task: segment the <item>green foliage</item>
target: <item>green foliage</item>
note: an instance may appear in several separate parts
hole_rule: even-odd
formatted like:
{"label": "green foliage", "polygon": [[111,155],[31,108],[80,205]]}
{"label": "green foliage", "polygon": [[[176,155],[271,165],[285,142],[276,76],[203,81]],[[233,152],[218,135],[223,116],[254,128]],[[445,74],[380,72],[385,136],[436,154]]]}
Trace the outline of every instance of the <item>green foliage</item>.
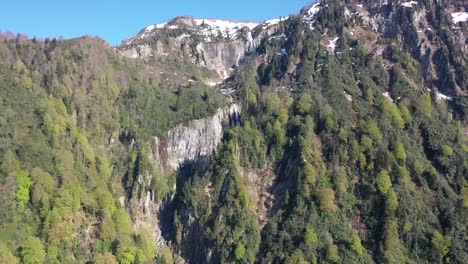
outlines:
{"label": "green foliage", "polygon": [[334,213],[336,212],[338,208],[336,204],[335,203],[335,193],[332,189],[328,188],[323,188],[319,193],[320,208],[323,212]]}
{"label": "green foliage", "polygon": [[352,235],[351,249],[358,253],[358,254],[362,254],[364,251],[365,250],[361,243],[361,240],[359,236],[355,234]]}
{"label": "green foliage", "polygon": [[441,147],[441,151],[442,155],[447,156],[452,156],[454,151],[453,150],[450,146],[446,145],[442,145]]}
{"label": "green foliage", "polygon": [[299,114],[304,115],[305,115],[311,112],[313,104],[312,99],[312,97],[308,94],[303,94],[299,99],[296,104],[296,110]]}
{"label": "green foliage", "polygon": [[404,127],[405,122],[397,106],[387,98],[382,99],[382,104],[381,106],[384,116],[387,116],[391,119],[392,125],[399,129],[405,128]]}
{"label": "green foliage", "polygon": [[386,196],[386,210],[388,215],[393,215],[398,207],[399,204],[398,203],[397,195],[393,188],[391,188],[387,191]]}
{"label": "green foliage", "polygon": [[115,257],[115,256],[108,252],[107,253],[98,255],[94,257],[94,263],[97,264],[116,264],[118,263],[116,258]]}
{"label": "green foliage", "polygon": [[134,264],[135,262],[137,252],[137,248],[133,246],[128,246],[121,244],[120,243],[117,247],[116,256],[117,259],[120,264]]}
{"label": "green foliage", "polygon": [[40,239],[36,237],[28,237],[24,242],[22,245],[20,253],[22,263],[27,264],[40,264],[44,263],[46,255],[45,254],[44,247]]}
{"label": "green foliage", "polygon": [[370,137],[372,139],[376,141],[380,141],[382,138],[382,134],[380,130],[376,121],[374,120],[371,120],[367,121],[361,121],[359,125],[359,129],[360,129],[362,133],[364,133]]}
{"label": "green foliage", "polygon": [[0,263],[11,264],[18,264],[19,262],[18,258],[16,258],[7,246],[2,242],[0,242]]}
{"label": "green foliage", "polygon": [[418,103],[417,108],[420,113],[427,118],[430,118],[432,115],[432,104],[430,95],[426,94],[420,95]]}
{"label": "green foliage", "polygon": [[247,167],[256,168],[260,167],[264,164],[266,155],[265,141],[264,136],[259,130],[254,127],[247,121],[242,128],[239,127],[229,130],[228,138],[232,141],[237,143],[239,147],[239,151],[241,152],[241,164]]}
{"label": "green foliage", "polygon": [[137,240],[136,238],[138,248],[141,249],[144,255],[145,262],[149,260],[153,260],[155,258],[157,254],[156,250],[157,248],[156,241],[153,235],[152,231],[147,228],[141,228],[138,233]]}
{"label": "green foliage", "polygon": [[447,235],[448,236],[445,236],[439,232],[440,231],[435,230],[432,236],[432,243],[434,246],[438,251],[441,257],[445,257],[448,253],[450,249],[452,242],[451,237]]}
{"label": "green foliage", "polygon": [[317,173],[316,169],[311,165],[312,164],[306,163],[303,168],[302,171],[303,177],[305,181],[304,184],[307,184],[314,185],[317,179]]}
{"label": "green foliage", "polygon": [[413,117],[410,111],[409,110],[405,105],[401,104],[400,103],[399,108],[401,115],[405,122],[405,124],[409,124],[413,121]]}
{"label": "green foliage", "polygon": [[463,206],[464,208],[468,208],[468,187],[466,187],[464,186],[461,191],[463,199]]}
{"label": "green foliage", "polygon": [[110,240],[115,237],[116,233],[116,229],[113,221],[112,220],[111,214],[108,210],[104,210],[102,213],[101,220],[101,228],[100,237],[104,240]]}
{"label": "green foliage", "polygon": [[406,153],[405,148],[402,142],[398,141],[395,145],[394,150],[394,155],[397,160],[401,165],[405,164],[406,160]]}
{"label": "green foliage", "polygon": [[120,208],[115,211],[112,217],[114,223],[116,227],[117,233],[125,235],[131,235],[133,231],[133,227],[130,218],[126,212],[123,208]]}
{"label": "green foliage", "polygon": [[305,231],[304,236],[304,243],[309,246],[311,246],[318,241],[318,237],[313,228],[314,227],[308,226]]}
{"label": "green foliage", "polygon": [[22,170],[17,172],[16,171],[16,175],[17,189],[15,197],[18,205],[18,209],[20,210],[24,210],[26,206],[26,205],[29,201],[30,195],[29,196],[30,188],[32,185],[32,181],[27,171]]}
{"label": "green foliage", "polygon": [[391,178],[386,170],[382,170],[382,171],[378,173],[376,180],[377,189],[385,196],[392,186]]}
{"label": "green foliage", "polygon": [[20,170],[21,166],[20,162],[14,152],[10,149],[6,151],[6,152],[2,159],[1,165],[0,166],[0,170],[6,175],[7,175],[12,172]]}
{"label": "green foliage", "polygon": [[238,260],[239,261],[243,259],[246,253],[246,250],[243,244],[241,243],[239,243],[236,247],[235,252],[234,252],[236,260]]}
{"label": "green foliage", "polygon": [[327,252],[327,260],[333,263],[337,263],[340,259],[339,255],[338,248],[337,246],[332,244],[332,245],[329,246]]}
{"label": "green foliage", "polygon": [[386,253],[387,251],[386,255],[392,251],[398,250],[399,246],[400,246],[398,234],[398,228],[396,220],[394,218],[390,218],[385,224],[384,231],[384,249]]}

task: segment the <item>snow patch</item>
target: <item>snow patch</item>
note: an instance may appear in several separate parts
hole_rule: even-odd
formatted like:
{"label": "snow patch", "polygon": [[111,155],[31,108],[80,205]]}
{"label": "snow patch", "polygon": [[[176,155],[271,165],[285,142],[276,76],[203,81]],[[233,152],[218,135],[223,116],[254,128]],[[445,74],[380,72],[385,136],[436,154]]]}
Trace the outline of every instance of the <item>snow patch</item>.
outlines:
{"label": "snow patch", "polygon": [[352,96],[345,91],[343,91],[344,94],[346,98],[349,102],[352,102],[353,100]]}
{"label": "snow patch", "polygon": [[437,90],[434,91],[436,96],[436,101],[446,100],[447,101],[452,101],[453,99],[453,97],[448,96],[441,93]]}
{"label": "snow patch", "polygon": [[[165,27],[167,24],[167,22],[159,24],[158,24],[147,27],[146,29],[150,30],[150,31],[155,28],[161,29]],[[152,29],[149,29],[150,28]]]}
{"label": "snow patch", "polygon": [[320,3],[317,3],[313,5],[307,12],[307,13],[309,16],[313,16],[317,14],[319,12],[320,8]]}
{"label": "snow patch", "polygon": [[312,5],[306,12],[303,19],[309,26],[311,30],[314,30],[313,24],[315,23],[314,16],[319,12],[321,7],[320,3],[315,3],[317,4]]}
{"label": "snow patch", "polygon": [[451,14],[453,22],[453,23],[466,22],[468,21],[468,12],[456,12]]}
{"label": "snow patch", "polygon": [[282,17],[269,20],[264,21],[263,24],[264,24],[268,27],[279,24],[279,23],[288,19],[290,17],[288,16],[284,17]]}
{"label": "snow patch", "polygon": [[211,87],[217,86],[218,85],[222,83],[222,82],[209,81],[205,83],[207,84],[207,85]]}
{"label": "snow patch", "polygon": [[[177,29],[178,27],[173,25],[167,26],[167,22],[164,23],[156,24],[148,26],[142,30],[142,32],[137,35],[136,39],[143,39],[148,37],[149,36],[150,36],[154,29],[161,29],[165,28],[172,29]],[[131,44],[133,41],[133,39],[132,39],[125,44]]]}
{"label": "snow patch", "polygon": [[415,1],[411,1],[403,3],[400,5],[410,8],[414,5],[415,5],[419,4]]}
{"label": "snow patch", "polygon": [[246,23],[242,22],[235,22],[227,20],[214,20],[198,19],[194,19],[195,23],[202,28],[201,33],[205,38],[206,41],[210,42],[215,38],[219,36],[225,39],[237,37],[237,33],[242,29],[246,27],[250,30],[254,28],[259,25],[257,23],[247,22]]}
{"label": "snow patch", "polygon": [[332,40],[330,40],[330,42],[328,46],[331,50],[333,53],[335,50],[337,41],[339,40],[339,37],[337,37]]}
{"label": "snow patch", "polygon": [[383,96],[388,98],[389,100],[393,102],[393,100],[390,95],[389,92],[386,92],[382,94]]}

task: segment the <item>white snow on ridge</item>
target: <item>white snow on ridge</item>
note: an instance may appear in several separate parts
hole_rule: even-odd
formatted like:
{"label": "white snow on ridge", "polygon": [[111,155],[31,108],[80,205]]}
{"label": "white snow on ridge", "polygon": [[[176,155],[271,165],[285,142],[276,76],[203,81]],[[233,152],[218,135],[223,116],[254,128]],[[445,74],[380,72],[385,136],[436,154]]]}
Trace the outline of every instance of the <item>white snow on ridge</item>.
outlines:
{"label": "white snow on ridge", "polygon": [[[249,28],[251,30],[256,27],[259,23],[247,22],[235,22],[227,20],[221,20],[199,19],[194,19],[194,21],[197,26],[201,26],[202,29],[200,33],[205,36],[205,41],[211,41],[213,37],[218,37],[220,33],[222,38],[232,38],[236,37],[238,31],[245,27]],[[148,26],[141,31],[136,37],[125,42],[125,44],[131,44],[134,39],[144,39],[150,36],[155,29],[170,29],[172,30],[180,28],[176,25],[170,25],[166,22],[167,23],[156,24]]]}
{"label": "white snow on ridge", "polygon": [[453,23],[466,22],[468,21],[468,12],[456,12],[451,14],[453,22]]}
{"label": "white snow on ridge", "polygon": [[411,8],[413,5],[417,5],[418,3],[415,1],[411,1],[403,3],[400,5]]}
{"label": "white snow on ridge", "polygon": [[307,12],[307,13],[309,16],[313,16],[317,14],[319,12],[320,8],[320,3],[317,3],[313,5]]}
{"label": "white snow on ridge", "polygon": [[[175,29],[178,27],[176,26],[167,26],[167,21],[166,23],[156,24],[148,26],[138,35],[137,34],[137,39],[143,39],[151,35],[149,34],[155,29],[160,29],[164,28]],[[127,43],[128,44],[129,44],[133,41],[132,40]]]}
{"label": "white snow on ridge", "polygon": [[284,17],[282,17],[269,20],[264,21],[263,23],[267,25],[267,26],[271,26],[276,25],[283,21],[287,20],[290,17],[288,16]]}
{"label": "white snow on ridge", "polygon": [[333,53],[335,50],[337,41],[339,40],[339,37],[337,37],[331,40],[330,41],[329,45],[328,46],[331,50]]}
{"label": "white snow on ridge", "polygon": [[232,38],[236,36],[238,31],[245,27],[249,28],[251,30],[257,26],[258,26],[258,23],[248,22],[235,22],[227,20],[220,20],[198,19],[193,19],[197,25],[202,27],[201,33],[205,36],[207,41],[211,41],[211,38],[219,36],[220,33],[223,38]]}
{"label": "white snow on ridge", "polygon": [[313,25],[315,22],[314,17],[319,11],[321,7],[321,6],[320,2],[319,2],[313,5],[307,10],[305,15],[304,16],[304,22],[308,23],[311,30],[315,29],[314,28]]}

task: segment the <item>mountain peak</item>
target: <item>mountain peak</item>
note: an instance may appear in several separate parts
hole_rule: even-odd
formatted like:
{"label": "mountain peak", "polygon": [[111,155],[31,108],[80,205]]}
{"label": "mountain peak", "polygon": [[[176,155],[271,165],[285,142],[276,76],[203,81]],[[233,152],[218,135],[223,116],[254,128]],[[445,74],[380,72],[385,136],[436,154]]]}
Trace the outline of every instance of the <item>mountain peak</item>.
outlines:
{"label": "mountain peak", "polygon": [[195,18],[188,16],[180,16],[175,18],[174,18],[167,22],[148,26],[143,29],[135,36],[129,40],[126,41],[122,44],[127,45],[131,44],[136,40],[140,39],[145,39],[154,35],[156,32],[166,30],[176,30],[180,29],[184,30],[188,30],[194,33],[204,36],[204,40],[208,43],[220,38],[225,39],[232,39],[237,37],[238,33],[245,28],[251,30],[260,24],[259,23],[253,22],[241,22],[225,19],[207,19]]}

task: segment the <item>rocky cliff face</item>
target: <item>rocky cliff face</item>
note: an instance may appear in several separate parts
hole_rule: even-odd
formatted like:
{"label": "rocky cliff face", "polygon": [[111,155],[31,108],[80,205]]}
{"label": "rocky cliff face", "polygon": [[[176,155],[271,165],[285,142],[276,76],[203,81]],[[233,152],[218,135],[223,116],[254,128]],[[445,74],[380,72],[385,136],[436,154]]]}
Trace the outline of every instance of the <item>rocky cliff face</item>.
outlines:
{"label": "rocky cliff face", "polygon": [[[223,132],[226,127],[240,122],[240,106],[233,104],[228,107],[218,110],[215,115],[205,118],[191,121],[187,123],[178,125],[172,129],[164,137],[155,137],[151,144],[150,150],[148,156],[149,161],[164,174],[167,175],[175,171],[181,166],[194,163],[202,163],[215,151],[223,136]],[[131,195],[126,204],[125,204],[134,224],[136,228],[143,227],[151,230],[160,248],[164,243],[164,239],[161,232],[159,212],[164,202],[160,201],[156,201],[154,191],[150,188],[152,179],[152,175],[146,173],[138,176],[131,191]]]}
{"label": "rocky cliff face", "polygon": [[224,109],[219,109],[217,113],[213,116],[202,119],[191,121],[185,124],[181,124],[172,129],[163,137],[155,137],[152,143],[151,149],[149,153],[149,160],[158,168],[160,168],[163,173],[167,174],[176,170],[182,165],[191,163],[201,161],[211,155],[216,149],[222,138],[224,128],[230,125],[240,122],[240,107],[234,104]]}

